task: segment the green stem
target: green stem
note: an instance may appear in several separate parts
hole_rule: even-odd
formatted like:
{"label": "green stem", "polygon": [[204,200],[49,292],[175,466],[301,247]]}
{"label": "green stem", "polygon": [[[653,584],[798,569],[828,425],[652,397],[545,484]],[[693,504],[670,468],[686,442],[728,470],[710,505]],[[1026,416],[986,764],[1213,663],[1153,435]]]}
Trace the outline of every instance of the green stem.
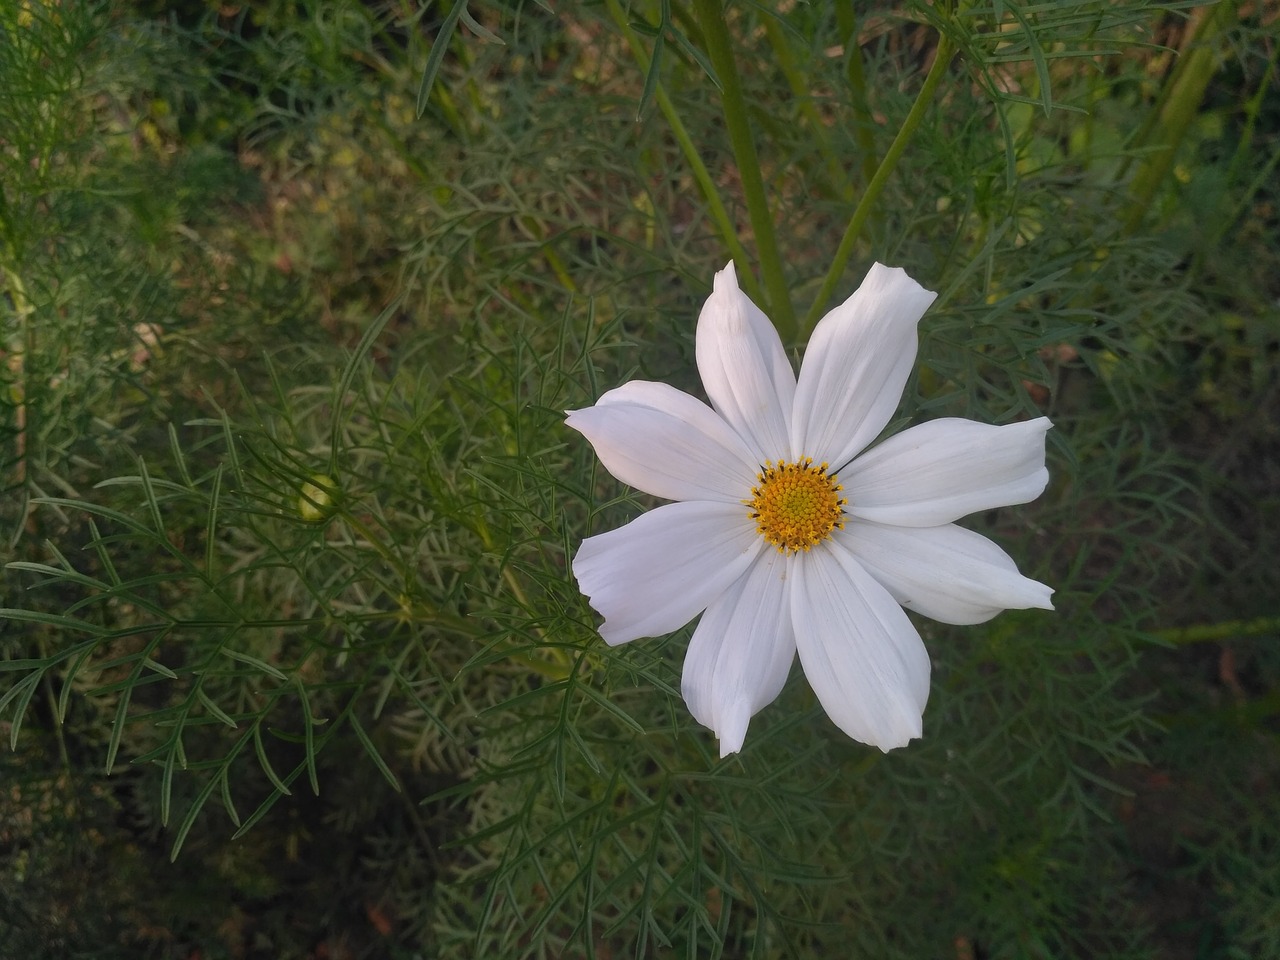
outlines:
{"label": "green stem", "polygon": [[1157,191],[1171,170],[1179,146],[1197,115],[1207,87],[1216,70],[1217,38],[1234,18],[1237,4],[1234,0],[1223,0],[1207,12],[1187,45],[1191,49],[1179,58],[1166,87],[1168,94],[1149,129],[1151,136],[1140,139],[1137,146],[1151,148],[1130,184],[1130,200],[1124,223],[1124,232],[1132,234],[1140,227]]}
{"label": "green stem", "polygon": [[[14,381],[9,390],[14,400],[14,412],[13,416],[15,447],[14,466],[14,483],[20,486],[26,482],[28,457],[27,440],[27,372],[29,359],[36,355],[36,328],[29,318],[36,310],[28,298],[20,276],[16,271],[7,269],[0,263],[0,294],[7,294],[21,333],[21,347],[13,351],[10,361],[10,368],[14,375]],[[24,517],[28,508],[23,506]]]}
{"label": "green stem", "polygon": [[809,78],[798,65],[790,43],[778,18],[768,15],[764,19],[765,30],[773,55],[774,62],[786,81],[797,109],[804,120],[806,131],[815,144],[817,154],[825,161],[831,195],[845,202],[852,201],[854,190],[840,158],[840,152],[833,147],[828,131],[815,105]]}
{"label": "green stem", "polygon": [[[1255,156],[1251,150],[1257,123],[1264,107],[1269,101],[1271,83],[1275,78],[1280,57],[1280,45],[1275,45],[1256,92],[1245,105],[1245,122],[1226,176],[1226,183],[1233,186],[1239,182],[1245,164]],[[1231,210],[1219,220],[1207,243],[1201,245],[1196,255],[1195,262],[1197,268],[1202,265],[1209,251],[1215,250],[1226,235],[1243,217],[1257,195],[1267,184],[1272,183],[1276,167],[1280,162],[1280,152],[1273,151]]]}
{"label": "green stem", "polygon": [[707,52],[722,88],[722,107],[760,258],[760,268],[769,302],[764,306],[785,343],[792,340],[796,332],[796,321],[776,241],[775,232],[753,139],[746,104],[733,55],[731,40],[721,12],[720,0],[694,0],[695,15],[705,39]]}
{"label": "green stem", "polygon": [[1269,88],[1277,73],[1277,66],[1280,61],[1280,45],[1274,45],[1265,70],[1255,93],[1245,105],[1245,121],[1236,150],[1229,167],[1227,183],[1235,182],[1242,164],[1247,160],[1253,141],[1258,121],[1265,105],[1269,103]]}
{"label": "green stem", "polygon": [[854,117],[854,138],[860,148],[863,183],[870,183],[876,172],[875,144],[873,131],[874,125],[869,103],[864,66],[858,39],[857,20],[853,4],[836,4],[836,19],[839,30],[845,37],[845,53],[847,68],[847,78]]}
{"label": "green stem", "polygon": [[[59,707],[59,699],[53,688],[49,673],[46,671],[41,679],[41,684],[45,693],[50,714],[57,721],[52,724],[55,738],[57,743],[61,767],[64,772],[70,772],[72,768],[69,757],[65,732],[65,719]],[[39,651],[42,658],[47,660],[49,656],[46,638],[42,635],[38,640]]]}
{"label": "green stem", "polygon": [[953,45],[946,35],[941,34],[934,61],[911,109],[877,169],[856,207],[826,276],[805,319],[801,333],[807,335],[821,314],[842,277],[866,221],[930,104],[934,93],[946,71],[953,53]]}
{"label": "green stem", "polygon": [[[745,265],[750,262],[745,248],[739,239],[732,220],[719,194],[714,181],[662,84],[659,80],[654,87],[654,97],[708,205],[708,212],[729,252],[734,260]],[[606,6],[613,21],[623,35],[640,69],[647,74],[651,67],[651,62],[617,0],[606,0]],[[760,293],[754,274],[744,269],[739,275],[739,282],[749,296],[758,301]]]}
{"label": "green stem", "polygon": [[1154,637],[1173,645],[1180,646],[1196,643],[1212,642],[1247,636],[1259,636],[1280,632],[1280,616],[1267,616],[1246,620],[1239,620],[1154,631]]}

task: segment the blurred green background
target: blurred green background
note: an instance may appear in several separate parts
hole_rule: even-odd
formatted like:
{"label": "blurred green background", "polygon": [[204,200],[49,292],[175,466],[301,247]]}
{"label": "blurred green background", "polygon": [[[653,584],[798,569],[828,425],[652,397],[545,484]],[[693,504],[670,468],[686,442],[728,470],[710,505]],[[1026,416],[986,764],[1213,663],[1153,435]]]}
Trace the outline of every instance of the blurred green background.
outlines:
{"label": "blurred green background", "polygon": [[753,723],[744,753],[722,762],[677,695],[685,632],[605,650],[566,564],[583,536],[623,523],[647,503],[610,480],[561,416],[633,375],[698,390],[691,349],[696,311],[735,242],[758,252],[699,25],[685,3],[299,1],[0,3],[0,478],[0,607],[0,958],[720,957],[1233,958],[1280,956],[1280,548],[1280,187],[1279,4],[1258,2],[730,3],[725,7],[793,310],[803,316],[945,37],[957,52],[860,233],[838,296],[849,294],[873,259],[901,266],[941,297],[922,323],[921,359],[897,423],[951,414],[993,422],[1049,414],[1051,488],[1037,503],[970,519],[1056,591],[1057,612],[1012,611],[976,628],[919,623],[935,662],[924,740],[883,757],[834,730],[799,675]]}

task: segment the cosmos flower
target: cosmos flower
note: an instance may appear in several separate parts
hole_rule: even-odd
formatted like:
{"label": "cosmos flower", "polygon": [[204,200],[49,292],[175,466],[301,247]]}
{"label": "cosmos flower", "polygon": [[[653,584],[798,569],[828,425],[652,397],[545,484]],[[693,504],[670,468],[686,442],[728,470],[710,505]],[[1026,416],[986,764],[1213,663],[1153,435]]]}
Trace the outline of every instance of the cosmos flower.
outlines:
{"label": "cosmos flower", "polygon": [[979,624],[1005,609],[1052,608],[1050,588],[1020,575],[1013,560],[990,540],[953,523],[967,514],[1034,500],[1046,487],[1045,418],[998,427],[950,417],[908,428],[867,450],[892,417],[916,358],[918,321],[935,298],[900,269],[874,264],[858,291],[816,325],[796,378],[774,326],[740,289],[732,262],[717,275],[696,327],[696,360],[711,405],[663,383],[634,380],[607,392],[592,407],[568,412],[567,424],[588,438],[606,469],[619,481],[668,501],[620,528],[584,540],[572,565],[581,589],[604,619],[599,632],[609,645],[673,632],[701,613],[683,665],[682,693],[693,716],[718,735],[721,757],[741,750],[751,717],[779,696],[797,651],[807,679],[831,720],[850,737],[887,751],[920,736],[930,682],[931,660],[904,608],[950,624]]}

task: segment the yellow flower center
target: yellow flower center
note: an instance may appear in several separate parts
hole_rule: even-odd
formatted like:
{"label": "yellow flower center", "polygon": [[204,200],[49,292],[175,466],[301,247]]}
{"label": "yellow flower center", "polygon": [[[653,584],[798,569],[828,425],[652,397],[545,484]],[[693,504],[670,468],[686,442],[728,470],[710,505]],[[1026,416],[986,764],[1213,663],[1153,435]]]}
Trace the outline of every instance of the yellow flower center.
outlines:
{"label": "yellow flower center", "polygon": [[758,533],[781,552],[807,550],[829,536],[832,530],[844,528],[843,507],[848,501],[838,495],[842,489],[835,475],[827,473],[827,462],[814,467],[811,457],[794,463],[766,461],[752,492],[752,499],[743,501],[749,508],[749,516],[756,521]]}

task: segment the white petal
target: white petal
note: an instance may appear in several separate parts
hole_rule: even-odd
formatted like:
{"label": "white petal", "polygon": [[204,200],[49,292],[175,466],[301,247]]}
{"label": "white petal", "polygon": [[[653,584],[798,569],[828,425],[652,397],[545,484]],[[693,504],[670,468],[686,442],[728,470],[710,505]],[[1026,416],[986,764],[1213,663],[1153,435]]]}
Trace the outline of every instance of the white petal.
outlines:
{"label": "white petal", "polygon": [[923,710],[928,699],[931,664],[923,642],[901,607],[842,546],[832,540],[811,551],[795,555],[792,561],[792,612],[799,656],[808,680],[831,720],[850,737],[887,751],[921,735]]}
{"label": "white petal", "polygon": [[955,525],[921,528],[898,527],[853,520],[834,535],[853,553],[871,575],[904,607],[945,623],[972,624],[987,621],[1003,610],[1032,608],[1053,609],[1051,588],[1021,575],[1011,557],[986,537]]}
{"label": "white petal", "polygon": [[603,395],[593,407],[568,412],[565,424],[585,435],[608,471],[620,481],[652,495],[673,500],[712,500],[737,504],[749,497],[760,467],[754,455],[731,427],[706,404],[666,384],[633,380]]}
{"label": "white petal", "polygon": [[916,527],[939,526],[980,510],[1028,502],[1043,492],[1049,478],[1045,463],[1045,435],[1051,424],[1047,418],[997,427],[959,418],[945,418],[923,423],[895,435],[862,456],[839,475],[848,502],[847,512],[856,517],[882,523]]}
{"label": "white petal", "polygon": [[794,451],[839,468],[863,450],[885,427],[898,405],[915,360],[917,348],[916,324],[937,295],[912,280],[902,269],[874,264],[858,290],[819,322],[808,344],[799,376],[792,422]]}
{"label": "white petal", "polygon": [[713,292],[704,304],[698,321],[696,337],[696,357],[703,384],[715,410],[746,440],[759,462],[791,457],[790,420],[796,380],[777,332],[763,312],[739,289],[732,261],[714,277]]}
{"label": "white petal", "polygon": [[612,646],[641,637],[667,634],[689,622],[744,574],[764,545],[743,506],[705,502],[686,502],[662,505],[622,527],[584,540],[573,561],[573,572],[592,606],[606,618],[599,633]]}
{"label": "white petal", "polygon": [[722,758],[741,749],[750,718],[777,697],[785,684],[796,651],[788,594],[786,558],[773,548],[766,548],[746,574],[709,605],[691,639],[683,670],[682,693],[694,718],[717,733]]}

